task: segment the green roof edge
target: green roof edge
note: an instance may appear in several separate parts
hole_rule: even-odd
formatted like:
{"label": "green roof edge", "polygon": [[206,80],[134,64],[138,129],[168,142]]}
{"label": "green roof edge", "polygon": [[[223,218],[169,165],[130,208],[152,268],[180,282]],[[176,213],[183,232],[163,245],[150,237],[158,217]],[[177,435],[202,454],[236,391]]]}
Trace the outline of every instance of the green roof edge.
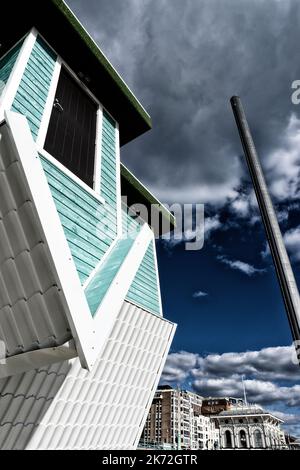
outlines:
{"label": "green roof edge", "polygon": [[90,50],[99,61],[130,102],[131,103],[150,129],[152,128],[152,122],[151,118],[147,112],[114,68],[88,33],[70,9],[63,0],[51,0],[54,5],[61,11],[86,44]]}
{"label": "green roof edge", "polygon": [[148,200],[150,204],[154,204],[158,206],[160,211],[162,215],[170,224],[170,228],[173,229],[176,227],[176,219],[172,213],[168,211],[166,207],[142,184],[130,171],[122,162],[121,164],[121,173],[122,177],[126,179],[134,188]]}

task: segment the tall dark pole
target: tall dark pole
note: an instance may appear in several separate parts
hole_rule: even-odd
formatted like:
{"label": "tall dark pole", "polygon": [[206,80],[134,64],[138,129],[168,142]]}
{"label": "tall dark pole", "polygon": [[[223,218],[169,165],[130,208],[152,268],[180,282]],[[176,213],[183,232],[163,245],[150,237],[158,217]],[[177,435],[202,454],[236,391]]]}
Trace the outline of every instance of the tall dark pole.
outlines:
{"label": "tall dark pole", "polygon": [[230,100],[244,151],[261,214],[274,263],[282,294],[290,326],[296,349],[299,365],[300,363],[300,305],[298,289],[284,243],[278,222],[268,190],[260,163],[241,101],[239,97],[234,96]]}

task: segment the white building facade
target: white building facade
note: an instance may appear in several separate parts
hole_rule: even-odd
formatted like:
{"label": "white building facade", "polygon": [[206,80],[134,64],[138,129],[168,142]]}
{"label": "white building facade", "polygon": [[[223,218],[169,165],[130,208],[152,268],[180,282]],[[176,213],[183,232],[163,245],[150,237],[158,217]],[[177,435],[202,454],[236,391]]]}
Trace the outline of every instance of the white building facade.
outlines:
{"label": "white building facade", "polygon": [[248,406],[241,406],[233,407],[229,410],[223,411],[216,415],[211,417],[211,419],[219,429],[220,435],[220,449],[263,449],[278,450],[286,448],[285,438],[284,433],[281,428],[283,421],[256,405]]}

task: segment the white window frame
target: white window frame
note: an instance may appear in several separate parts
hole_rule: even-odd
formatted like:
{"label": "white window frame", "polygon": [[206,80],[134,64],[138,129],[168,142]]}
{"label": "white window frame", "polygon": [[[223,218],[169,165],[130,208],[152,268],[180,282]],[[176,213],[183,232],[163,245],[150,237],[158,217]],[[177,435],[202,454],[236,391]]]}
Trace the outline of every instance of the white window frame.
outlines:
{"label": "white window frame", "polygon": [[[101,136],[103,117],[103,107],[99,101],[81,81],[76,75],[55,51],[57,58],[51,82],[47,100],[42,118],[41,124],[36,142],[39,152],[44,153],[47,159],[50,154],[44,149],[53,108],[53,105],[62,68],[64,68],[67,72],[80,87],[93,101],[97,105],[96,118],[96,129],[93,178],[93,187],[91,187],[84,182],[79,178],[64,165],[59,162],[55,157],[51,157],[51,161],[54,165],[56,162],[60,163],[59,168],[75,179],[77,183],[82,185],[85,190],[90,189],[100,197],[101,185]],[[104,202],[104,197],[100,199]]]}
{"label": "white window frame", "polygon": [[[116,125],[115,129],[116,133],[116,181],[117,203],[117,235],[121,237],[122,233],[121,190],[120,175],[121,170],[120,165],[120,150],[119,125],[117,121],[103,106],[93,93],[89,89],[79,78],[76,74],[41,34],[35,28],[34,27],[33,29],[38,37],[39,35],[52,51],[56,54],[57,58],[43,115],[36,143],[38,151],[47,158],[62,171],[66,173],[71,178],[84,188],[83,189],[89,192],[101,202],[106,203],[105,199],[101,195],[101,171],[102,149],[102,136],[103,114],[104,110],[112,118]],[[62,67],[64,67],[70,75],[88,96],[93,100],[97,107],[96,126],[95,156],[94,161],[93,188],[88,185],[44,149],[47,134],[49,126],[55,97]]]}
{"label": "white window frame", "polygon": [[105,199],[92,188],[83,181],[78,177],[58,160],[45,150],[46,149],[41,148],[37,148],[39,154],[46,158],[46,159],[63,173],[66,175],[88,193],[101,203],[104,204],[106,203]]}

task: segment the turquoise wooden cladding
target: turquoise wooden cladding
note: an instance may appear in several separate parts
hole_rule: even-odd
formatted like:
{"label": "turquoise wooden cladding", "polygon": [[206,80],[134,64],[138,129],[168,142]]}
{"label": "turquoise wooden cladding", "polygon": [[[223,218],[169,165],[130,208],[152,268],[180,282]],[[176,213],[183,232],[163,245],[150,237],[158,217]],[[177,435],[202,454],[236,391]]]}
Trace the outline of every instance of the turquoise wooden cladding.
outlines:
{"label": "turquoise wooden cladding", "polygon": [[1,59],[0,60],[0,96],[5,86],[8,81],[9,78],[17,59],[21,49],[23,43],[23,39]]}
{"label": "turquoise wooden cladding", "polygon": [[36,140],[40,128],[41,122],[45,107],[57,57],[54,53],[39,36],[35,43],[31,54],[22,78],[12,106],[12,110],[20,113],[26,116],[34,139]]}
{"label": "turquoise wooden cladding", "polygon": [[50,188],[76,267],[82,284],[84,283],[102,258],[116,236],[116,220],[106,220],[107,214],[102,203],[89,192],[44,157],[40,156],[41,160]]}
{"label": "turquoise wooden cladding", "polygon": [[149,246],[132,284],[126,296],[127,300],[145,309],[146,310],[156,314],[161,315],[160,293],[158,281],[158,274],[155,261],[155,248],[153,240]]}
{"label": "turquoise wooden cladding", "polygon": [[97,310],[109,288],[113,282],[117,274],[130,250],[134,242],[134,238],[121,238],[116,244],[97,272],[85,290],[85,294],[93,317],[96,314]]}
{"label": "turquoise wooden cladding", "polygon": [[[105,204],[60,168],[44,156],[40,155],[41,160],[46,176],[82,285],[94,274],[85,291],[92,315],[94,315],[112,283],[134,242],[133,232],[137,233],[143,223],[127,212],[127,208],[123,208],[122,215],[123,238],[119,239],[103,263],[99,264],[105,254],[117,237],[117,203],[120,196],[118,184],[119,173],[117,147],[117,124],[105,110],[103,112],[102,129],[98,138],[101,144],[100,180],[100,194],[105,199]],[[39,36],[36,40],[12,105],[12,110],[20,113],[26,116],[34,139],[37,139],[49,92],[57,56]],[[160,291],[155,256],[155,245],[153,240],[149,246],[126,297],[128,301],[152,313],[161,315]],[[7,82],[21,48],[20,43],[0,61],[0,79],[3,83]]]}
{"label": "turquoise wooden cladding", "polygon": [[129,235],[130,234],[135,231],[138,231],[141,225],[142,225],[142,221],[136,217],[134,213],[130,212],[128,208],[124,205],[122,208],[122,230],[123,236]]}

